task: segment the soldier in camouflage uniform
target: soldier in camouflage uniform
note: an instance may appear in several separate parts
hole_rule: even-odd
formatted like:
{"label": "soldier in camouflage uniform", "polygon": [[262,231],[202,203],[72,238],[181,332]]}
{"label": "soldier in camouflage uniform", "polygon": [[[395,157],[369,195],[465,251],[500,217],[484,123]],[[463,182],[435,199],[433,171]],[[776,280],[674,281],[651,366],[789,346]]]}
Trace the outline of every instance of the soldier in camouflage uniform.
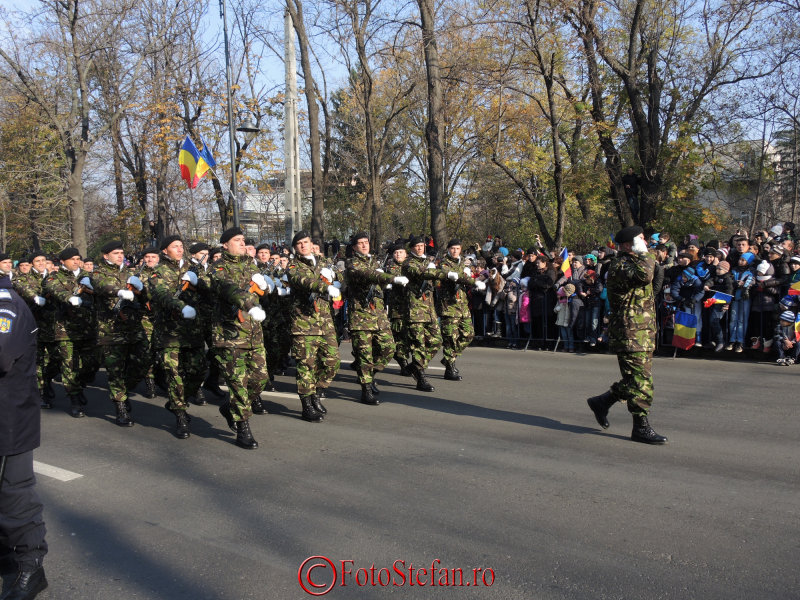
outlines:
{"label": "soldier in camouflage uniform", "polygon": [[464,266],[461,256],[462,247],[459,240],[453,239],[448,243],[447,254],[442,260],[439,267],[447,276],[440,285],[438,299],[438,313],[441,319],[440,325],[443,342],[443,356],[442,363],[445,367],[444,379],[457,381],[462,379],[454,362],[469,345],[474,337],[474,330],[466,290],[474,287],[480,291],[485,289],[485,282],[472,278],[470,268]]}
{"label": "soldier in camouflage uniform", "polygon": [[279,308],[277,291],[274,278],[274,264],[271,260],[271,254],[269,244],[264,243],[256,247],[256,264],[260,272],[268,283],[268,291],[261,298],[261,305],[267,315],[262,324],[262,329],[269,377],[265,385],[265,391],[275,391],[273,380],[279,365],[279,346],[277,340],[277,321],[279,317]]}
{"label": "soldier in camouflage uniform", "polygon": [[637,226],[623,228],[614,238],[619,251],[610,264],[608,273],[607,286],[610,311],[608,332],[610,349],[617,353],[622,379],[612,385],[610,390],[598,396],[591,397],[587,401],[601,427],[608,428],[607,413],[616,401],[625,402],[634,419],[631,440],[651,444],[666,444],[667,438],[656,433],[649,424],[647,416],[653,399],[652,358],[655,347],[655,313],[652,283],[656,259],[648,251],[642,228]]}
{"label": "soldier in camouflage uniform", "polygon": [[[198,312],[197,325],[202,331],[202,336],[207,349],[205,356],[208,367],[208,374],[201,387],[218,397],[224,397],[225,393],[219,386],[219,364],[214,357],[213,332],[213,325],[217,315],[216,300],[212,290],[211,269],[208,260],[211,247],[201,241],[192,245],[189,249],[193,269],[201,283],[197,288],[201,298],[196,307]],[[190,399],[199,406],[208,404],[201,394]]]}
{"label": "soldier in camouflage uniform", "polygon": [[52,385],[52,380],[59,372],[59,358],[58,345],[55,340],[56,306],[52,303],[47,303],[43,289],[44,279],[47,275],[46,264],[46,256],[40,252],[33,252],[28,259],[32,265],[31,270],[26,273],[20,273],[13,280],[13,286],[19,294],[27,303],[33,314],[38,326],[37,339],[37,378],[42,401],[41,407],[47,409],[52,408],[52,401],[55,395]]}
{"label": "soldier in camouflage uniform", "polygon": [[183,241],[177,236],[168,236],[162,241],[159,262],[147,281],[149,296],[154,315],[154,346],[159,354],[166,375],[168,400],[164,407],[174,414],[176,419],[176,438],[185,439],[190,436],[188,409],[188,399],[197,395],[205,373],[205,359],[202,332],[196,321],[197,311],[195,307],[200,301],[200,282],[196,273],[190,270],[191,263],[183,259],[184,251]]}
{"label": "soldier in camouflage uniform", "polygon": [[219,311],[213,332],[215,355],[225,376],[230,393],[229,402],[219,408],[220,412],[237,435],[236,444],[246,449],[257,449],[258,445],[251,432],[249,422],[251,414],[265,414],[266,410],[261,402],[260,394],[269,378],[261,324],[267,316],[259,304],[260,297],[268,287],[264,276],[260,274],[254,260],[247,254],[244,235],[238,227],[224,231],[220,238],[223,248],[222,258],[214,264],[212,271],[212,287],[218,303]]}
{"label": "soldier in camouflage uniform", "polygon": [[296,362],[296,381],[302,407],[302,418],[310,422],[319,422],[327,412],[318,395],[328,387],[337,373],[340,362],[330,299],[341,299],[339,288],[333,284],[334,274],[322,265],[323,256],[313,253],[311,240],[308,232],[300,231],[293,237],[292,244],[295,250],[295,258],[289,262],[287,270],[288,284],[292,291],[293,306],[291,331],[293,337],[292,354]]}
{"label": "soldier in camouflage uniform", "polygon": [[[160,357],[156,350],[153,342],[154,336],[154,315],[151,301],[149,295],[149,288],[145,288],[148,292],[147,298],[144,302],[142,317],[142,326],[144,330],[147,342],[148,369],[145,375],[145,397],[154,399],[156,395],[155,383],[156,375],[166,390],[167,386],[166,381],[160,361]],[[142,262],[138,271],[138,276],[142,282],[148,282],[159,262],[159,249],[155,247],[146,247],[142,253]]]}
{"label": "soldier in camouflage uniform", "polygon": [[10,255],[4,253],[0,253],[0,277],[7,276],[13,281],[14,274],[13,271],[13,261]]}
{"label": "soldier in camouflage uniform", "polygon": [[[391,330],[395,344],[395,350],[394,357],[400,367],[400,375],[411,375],[408,365],[408,357],[410,353],[408,347],[406,327],[408,315],[408,295],[405,287],[394,288],[390,283],[386,287],[386,302]],[[402,276],[402,267],[407,257],[406,248],[401,244],[395,244],[389,249],[392,253],[392,259],[386,271],[395,276]]]}
{"label": "soldier in camouflage uniform", "polygon": [[62,378],[62,382],[71,404],[71,415],[77,419],[85,415],[82,407],[86,405],[86,400],[83,390],[98,369],[99,359],[96,343],[97,332],[95,303],[93,297],[93,286],[88,274],[80,268],[81,258],[78,250],[71,247],[62,251],[59,256],[61,264],[60,268],[46,277],[43,287],[45,300],[56,308],[55,340],[58,344]]}
{"label": "soldier in camouflage uniform", "polygon": [[434,302],[434,291],[433,282],[446,279],[447,275],[425,256],[425,243],[423,238],[417,237],[412,239],[409,245],[410,252],[401,272],[409,279],[408,289],[408,315],[407,338],[412,361],[410,368],[412,376],[417,380],[417,390],[431,392],[435,389],[427,380],[424,371],[430,361],[439,349],[442,343]]}
{"label": "soldier in camouflage uniform", "polygon": [[346,261],[346,274],[349,326],[354,357],[362,390],[361,402],[370,405],[377,405],[379,391],[374,381],[374,374],[383,370],[395,351],[395,345],[384,304],[382,286],[387,285],[397,286],[398,291],[409,282],[403,275],[396,276],[385,272],[379,266],[377,259],[369,253],[370,245],[368,234],[362,232],[353,236],[353,256]]}
{"label": "soldier in camouflage uniform", "polygon": [[108,378],[109,393],[116,408],[116,425],[132,427],[135,421],[129,416],[130,407],[128,391],[134,388],[147,372],[149,346],[144,328],[141,323],[144,310],[143,284],[130,268],[124,265],[125,258],[122,243],[115,240],[104,245],[101,250],[103,257],[98,262],[92,275],[98,318],[98,342],[103,356]]}

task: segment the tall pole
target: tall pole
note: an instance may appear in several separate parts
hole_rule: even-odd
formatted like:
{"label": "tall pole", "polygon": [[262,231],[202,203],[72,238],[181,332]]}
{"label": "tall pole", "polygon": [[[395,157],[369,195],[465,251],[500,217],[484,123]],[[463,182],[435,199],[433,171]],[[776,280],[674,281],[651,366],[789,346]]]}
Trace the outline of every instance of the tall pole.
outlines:
{"label": "tall pole", "polygon": [[231,184],[233,215],[233,223],[234,227],[239,227],[238,185],[237,184],[236,162],[235,131],[233,117],[232,93],[231,88],[231,73],[229,44],[226,13],[226,0],[220,0],[221,16],[223,20],[224,42],[226,69],[227,111],[230,145],[231,165]]}
{"label": "tall pole", "polygon": [[288,215],[286,231],[287,242],[290,242],[295,233],[302,228],[301,196],[299,162],[298,120],[297,111],[298,100],[294,27],[288,10],[286,10],[284,19],[285,39],[285,80],[286,84],[284,142],[285,164],[285,211]]}

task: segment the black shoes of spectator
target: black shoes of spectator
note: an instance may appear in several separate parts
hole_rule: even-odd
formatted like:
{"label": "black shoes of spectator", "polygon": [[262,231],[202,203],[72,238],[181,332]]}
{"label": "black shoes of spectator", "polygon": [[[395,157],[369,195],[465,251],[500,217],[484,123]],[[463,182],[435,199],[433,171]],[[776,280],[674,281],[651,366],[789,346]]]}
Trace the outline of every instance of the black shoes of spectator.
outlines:
{"label": "black shoes of spectator", "polygon": [[610,408],[615,402],[610,391],[608,391],[598,396],[590,397],[586,402],[594,414],[597,422],[602,428],[606,429],[610,426],[607,416]]}
{"label": "black shoes of spectator", "polygon": [[368,405],[377,405],[381,402],[373,395],[371,384],[363,384],[362,387],[361,402]]}
{"label": "black shoes of spectator", "polygon": [[121,402],[115,402],[116,411],[116,415],[115,422],[118,426],[125,427],[132,427],[134,423],[133,419],[129,416],[129,411],[126,405],[126,400]]}
{"label": "black shoes of spectator", "polygon": [[42,591],[49,586],[48,585],[43,567],[39,566],[32,570],[20,570],[13,584],[2,597],[2,600],[32,600]]}
{"label": "black shoes of spectator", "polygon": [[316,393],[312,395],[312,405],[315,410],[319,413],[323,415],[327,414],[327,410],[322,403],[321,399],[325,397],[324,390],[318,394]]}
{"label": "black shoes of spectator", "polygon": [[190,438],[189,417],[185,411],[174,411],[176,418],[176,429],[175,436],[179,439],[185,439]]}
{"label": "black shoes of spectator", "polygon": [[643,415],[633,415],[633,427],[631,436],[631,440],[643,443],[658,445],[666,444],[668,440],[667,438],[656,433],[649,424],[647,416]]}
{"label": "black shoes of spectator", "polygon": [[300,397],[302,408],[302,419],[313,423],[317,423],[323,421],[323,414],[317,411],[314,406],[314,395],[312,394]]}
{"label": "black shoes of spectator", "polygon": [[254,398],[251,404],[251,409],[254,414],[260,415],[267,414],[267,411],[262,402],[260,398]]}
{"label": "black shoes of spectator", "polygon": [[253,437],[250,428],[249,421],[243,420],[236,423],[236,444],[244,449],[253,450],[258,448],[258,443]]}

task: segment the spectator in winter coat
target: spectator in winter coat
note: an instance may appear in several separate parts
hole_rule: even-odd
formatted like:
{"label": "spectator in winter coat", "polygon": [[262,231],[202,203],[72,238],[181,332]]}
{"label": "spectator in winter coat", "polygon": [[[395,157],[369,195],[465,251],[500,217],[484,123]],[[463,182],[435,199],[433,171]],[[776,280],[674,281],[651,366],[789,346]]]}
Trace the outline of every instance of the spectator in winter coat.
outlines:
{"label": "spectator in winter coat", "polygon": [[506,285],[504,290],[505,294],[503,299],[504,307],[505,329],[507,341],[507,348],[512,349],[516,349],[519,342],[519,316],[518,312],[520,291],[520,281],[517,277],[506,280]]}
{"label": "spectator in winter coat", "polygon": [[800,354],[800,344],[797,340],[794,326],[796,317],[794,312],[788,310],[781,313],[778,324],[775,329],[774,338],[774,344],[778,352],[777,364],[788,366],[793,364],[797,361]]}
{"label": "spectator in winter coat", "polygon": [[595,271],[588,268],[584,273],[583,284],[583,290],[579,295],[583,305],[582,313],[583,317],[583,336],[584,341],[588,341],[590,347],[595,347],[600,338],[600,331],[603,302],[601,295],[603,291],[603,284],[599,280]]}
{"label": "spectator in winter coat", "polygon": [[788,288],[788,283],[790,272],[788,261],[789,257],[780,246],[775,246],[770,249],[767,260],[772,264],[774,271],[774,277],[779,281],[780,295],[785,295]]}
{"label": "spectator in winter coat", "polygon": [[551,333],[548,326],[555,297],[553,286],[556,279],[555,271],[544,256],[538,256],[535,261],[534,273],[530,276],[528,284],[530,315],[531,336],[535,348],[544,348]]}
{"label": "spectator in winter coat", "polygon": [[767,261],[763,261],[757,265],[754,285],[750,288],[751,292],[751,310],[749,324],[749,330],[751,334],[751,341],[750,348],[754,350],[763,349],[765,353],[770,351],[774,332],[774,315],[775,307],[780,296],[780,281],[774,277],[774,267]]}
{"label": "spectator in winter coat", "polygon": [[[724,348],[724,339],[721,321],[730,308],[730,303],[715,303],[710,306],[709,317],[710,341],[714,346],[715,352],[721,352]],[[732,296],[734,284],[732,275],[730,272],[730,264],[726,261],[720,261],[716,268],[716,274],[707,281],[704,289],[709,296],[715,292],[720,292]]]}
{"label": "spectator in winter coat", "polygon": [[554,311],[557,315],[556,320],[556,324],[559,328],[559,335],[564,345],[565,352],[575,352],[573,330],[581,305],[580,301],[575,294],[575,287],[572,283],[568,283],[558,289],[556,293],[558,299]]}

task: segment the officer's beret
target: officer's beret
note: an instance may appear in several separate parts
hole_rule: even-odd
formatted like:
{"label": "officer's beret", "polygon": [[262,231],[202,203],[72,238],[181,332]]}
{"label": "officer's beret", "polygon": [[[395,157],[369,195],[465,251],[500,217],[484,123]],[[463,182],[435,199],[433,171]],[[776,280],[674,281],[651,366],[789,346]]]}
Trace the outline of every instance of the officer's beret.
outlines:
{"label": "officer's beret", "polygon": [[306,238],[310,238],[310,234],[306,231],[305,230],[301,230],[296,233],[292,239],[291,245],[294,246],[301,240]]}
{"label": "officer's beret", "polygon": [[27,255],[25,255],[18,260],[18,265],[21,264],[26,264],[24,263],[30,264],[31,262],[31,260],[29,256]]}
{"label": "officer's beret", "polygon": [[176,241],[181,241],[180,236],[176,235],[166,237],[161,243],[160,248],[163,252],[169,245]]}
{"label": "officer's beret", "polygon": [[159,250],[157,247],[153,246],[148,246],[150,247],[146,247],[141,253],[143,257],[144,256],[148,254],[159,254]]}
{"label": "officer's beret", "polygon": [[224,250],[220,247],[213,247],[215,248],[210,249],[209,253],[210,257],[212,257],[217,254],[221,254]]}
{"label": "officer's beret", "polygon": [[194,254],[205,250],[209,250],[209,245],[203,242],[199,242],[192,245],[189,249],[190,254]]}
{"label": "officer's beret", "polygon": [[424,244],[425,242],[424,238],[421,236],[412,236],[409,240],[408,244],[410,248],[419,244]]}
{"label": "officer's beret", "polygon": [[238,227],[233,227],[226,230],[221,234],[220,239],[220,243],[224,244],[231,240],[234,237],[240,235],[244,235],[243,231]]}
{"label": "officer's beret", "polygon": [[59,260],[63,261],[66,260],[77,257],[80,258],[81,255],[79,250],[73,247],[66,247],[58,256]]}
{"label": "officer's beret", "polygon": [[396,244],[398,243],[394,244],[390,247],[390,251],[393,253],[397,251],[398,250],[405,250],[405,246],[402,244]]}
{"label": "officer's beret", "polygon": [[369,236],[366,232],[362,231],[355,234],[351,237],[351,243],[355,243],[362,239],[368,239],[369,241]]}
{"label": "officer's beret", "polygon": [[643,233],[642,227],[634,225],[635,226],[626,227],[622,229],[616,234],[614,239],[617,244],[621,244],[625,243],[632,242],[634,238]]}
{"label": "officer's beret", "polygon": [[113,240],[108,242],[101,247],[101,254],[108,254],[114,250],[123,249],[123,245],[121,241],[117,240]]}
{"label": "officer's beret", "polygon": [[269,251],[271,251],[271,245],[268,243],[263,243],[259,245],[258,245],[256,249],[258,251],[265,249]]}
{"label": "officer's beret", "polygon": [[44,252],[38,251],[34,251],[29,254],[26,261],[32,263],[35,259],[41,256],[47,258],[47,256]]}
{"label": "officer's beret", "polygon": [[447,248],[449,249],[450,247],[457,246],[462,246],[461,241],[455,238],[452,238],[447,244]]}
{"label": "officer's beret", "polygon": [[0,253],[0,261],[10,260],[11,256],[5,253]]}

